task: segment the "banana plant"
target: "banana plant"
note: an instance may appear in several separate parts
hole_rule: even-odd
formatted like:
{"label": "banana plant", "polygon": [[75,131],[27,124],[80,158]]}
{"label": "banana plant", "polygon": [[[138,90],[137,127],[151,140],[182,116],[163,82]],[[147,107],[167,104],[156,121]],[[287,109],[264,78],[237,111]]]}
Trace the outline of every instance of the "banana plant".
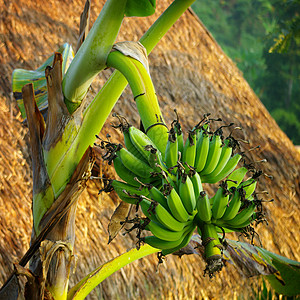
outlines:
{"label": "banana plant", "polygon": [[[96,75],[107,66],[107,61],[123,20],[124,16],[146,16],[154,13],[156,4],[154,0],[137,1],[133,0],[107,0],[93,27],[86,37],[73,58],[73,51],[69,45],[65,45],[36,71],[15,70],[13,77],[13,89],[23,116],[26,112],[26,119],[30,134],[33,163],[33,227],[31,247],[20,262],[18,271],[16,270],[2,290],[3,294],[10,287],[9,283],[14,281],[18,272],[23,272],[31,284],[27,284],[27,294],[30,299],[39,299],[49,292],[54,299],[67,299],[68,281],[72,262],[74,239],[74,224],[77,198],[84,187],[93,163],[93,152],[91,148],[107,117],[127,84],[126,80],[120,72],[115,72],[89,105],[82,104],[89,87]],[[193,1],[176,0],[170,6],[140,40],[148,54],[162,37]],[[151,98],[144,99],[138,110],[145,112],[144,122],[146,126],[151,126],[154,119],[151,113],[161,115],[156,99],[151,91]],[[21,271],[30,258],[30,272]],[[156,111],[146,113],[148,108],[155,103]],[[89,0],[84,11],[88,14]],[[150,131],[154,134],[154,126]],[[151,87],[149,80],[146,85]],[[48,66],[53,60],[52,67]],[[39,278],[38,282],[33,278]]]}
{"label": "banana plant", "polygon": [[[27,299],[40,299],[49,294],[54,299],[82,299],[105,278],[128,263],[155,252],[160,252],[164,255],[175,253],[190,244],[195,228],[201,234],[204,245],[204,257],[207,263],[207,273],[211,276],[223,267],[224,251],[224,242],[219,234],[230,231],[243,231],[255,221],[261,221],[261,215],[256,209],[261,203],[253,195],[256,184],[257,172],[248,180],[243,181],[245,175],[243,167],[234,171],[242,156],[240,152],[231,157],[236,140],[229,136],[223,144],[222,127],[211,133],[208,115],[190,131],[184,144],[178,117],[170,131],[166,125],[160,110],[148,67],[147,56],[172,25],[193,2],[193,0],[175,0],[136,44],[131,42],[114,44],[124,16],[147,16],[155,11],[155,0],[108,0],[92,28],[74,56],[70,46],[66,45],[36,71],[16,70],[13,75],[13,87],[22,115],[26,116],[30,135],[33,164],[33,227],[31,247],[16,267],[15,271],[1,290],[0,296],[15,288],[17,275],[24,274],[27,278]],[[107,191],[114,189],[124,202],[140,206],[146,217],[138,220],[137,227],[152,234],[140,239],[140,250],[134,249],[100,267],[77,284],[68,293],[68,284],[73,257],[75,212],[77,200],[90,176],[94,160],[94,153],[91,147],[112,109],[128,82],[130,84],[145,133],[122,124],[126,148],[106,141],[101,147],[107,150],[106,160],[113,161],[117,172],[125,182],[109,181],[106,187]],[[84,103],[88,89],[95,76],[106,67],[117,69],[89,104]],[[226,179],[214,196],[209,198],[203,190],[202,182],[213,183]],[[87,20],[90,5],[88,0],[85,10]],[[30,259],[29,272],[25,267]],[[52,67],[47,66],[53,60]],[[86,25],[83,29],[86,35]]]}

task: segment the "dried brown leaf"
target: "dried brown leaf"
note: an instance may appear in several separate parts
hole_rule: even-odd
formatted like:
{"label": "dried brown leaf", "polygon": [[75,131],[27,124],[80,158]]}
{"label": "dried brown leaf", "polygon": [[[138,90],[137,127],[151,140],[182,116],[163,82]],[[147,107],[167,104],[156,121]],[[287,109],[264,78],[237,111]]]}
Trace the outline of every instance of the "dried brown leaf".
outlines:
{"label": "dried brown leaf", "polygon": [[117,208],[115,210],[110,220],[108,227],[109,236],[109,240],[108,243],[109,243],[116,237],[119,232],[124,226],[126,222],[126,220],[130,212],[132,205],[123,201],[121,201]]}

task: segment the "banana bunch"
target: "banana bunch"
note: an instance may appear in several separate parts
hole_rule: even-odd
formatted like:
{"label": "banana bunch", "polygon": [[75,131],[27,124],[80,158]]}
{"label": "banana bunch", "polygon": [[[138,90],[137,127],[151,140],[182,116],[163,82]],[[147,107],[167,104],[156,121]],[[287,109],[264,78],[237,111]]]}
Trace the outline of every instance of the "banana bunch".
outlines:
{"label": "banana bunch", "polygon": [[116,173],[123,181],[114,180],[113,182],[109,182],[109,186],[104,189],[107,191],[114,189],[121,199],[124,201],[132,203],[136,203],[138,196],[142,195],[147,196],[146,189],[140,188],[142,184],[150,184],[157,187],[161,186],[162,182],[162,168],[164,167],[160,159],[161,155],[154,144],[146,134],[134,127],[131,126],[121,127],[124,135],[124,143],[126,148],[120,144],[116,144],[105,141],[101,141],[100,148],[101,148],[107,151],[102,157],[103,159],[108,161],[109,164],[113,163]]}
{"label": "banana bunch", "polygon": [[184,207],[176,190],[172,187],[168,188],[168,193],[163,193],[158,189],[150,185],[149,190],[149,199],[142,199],[139,204],[143,212],[149,221],[144,228],[153,234],[143,238],[143,241],[154,247],[162,250],[162,254],[165,255],[172,253],[186,246],[189,242],[196,227],[194,220],[194,214],[189,214],[187,210]]}
{"label": "banana bunch", "polygon": [[210,132],[209,125],[209,120],[206,118],[188,132],[188,137],[184,143],[182,130],[179,121],[175,120],[172,124],[169,134],[164,161],[167,167],[172,169],[174,174],[176,173],[177,169],[178,160],[187,165],[186,170],[191,167],[194,168],[201,178],[202,183],[216,183],[224,179],[235,169],[242,157],[240,153],[233,154],[238,142],[230,135],[224,140],[222,128],[228,126],[222,126],[213,132]]}
{"label": "banana bunch", "polygon": [[[114,180],[110,182],[108,191],[114,189],[122,200],[139,206],[146,217],[139,220],[138,228],[152,233],[141,239],[145,242],[154,247],[162,250],[162,254],[166,255],[184,247],[188,244],[195,229],[201,234],[203,243],[205,247],[206,271],[210,276],[222,268],[222,241],[218,234],[233,231],[242,231],[259,217],[255,192],[258,176],[254,175],[248,179],[244,179],[248,171],[247,167],[235,168],[242,157],[241,153],[233,154],[239,143],[230,135],[224,140],[222,126],[212,133],[209,128],[210,122],[206,117],[189,132],[185,142],[178,118],[171,125],[165,152],[161,153],[149,137],[138,129],[123,122],[119,125],[124,135],[125,147],[107,142],[102,142],[102,148],[107,151],[103,158],[113,163],[117,173],[123,181]],[[210,197],[203,189],[202,183],[215,183],[221,182],[214,196]]]}
{"label": "banana bunch", "polygon": [[[258,202],[255,196],[254,191],[256,186],[257,180],[253,178],[247,179],[246,181],[242,181],[247,170],[247,169],[243,167],[236,170],[228,177],[228,179],[220,184],[218,189],[213,197],[209,198],[205,191],[201,192],[196,202],[197,204],[197,217],[201,222],[214,225],[233,231],[240,231],[251,224],[256,218],[255,212]],[[235,178],[234,182],[231,178]],[[231,187],[229,189],[229,182]]]}
{"label": "banana bunch", "polygon": [[254,192],[258,179],[254,176],[244,181],[243,180],[248,170],[243,167],[237,169],[228,176],[227,180],[222,182],[213,197],[209,198],[205,191],[200,192],[197,202],[197,213],[196,217],[198,229],[205,247],[205,257],[207,264],[205,272],[211,276],[217,271],[221,270],[222,266],[222,251],[223,247],[220,239],[218,233],[245,231],[247,227],[251,225],[253,221],[261,219],[261,215],[256,210],[258,203]]}

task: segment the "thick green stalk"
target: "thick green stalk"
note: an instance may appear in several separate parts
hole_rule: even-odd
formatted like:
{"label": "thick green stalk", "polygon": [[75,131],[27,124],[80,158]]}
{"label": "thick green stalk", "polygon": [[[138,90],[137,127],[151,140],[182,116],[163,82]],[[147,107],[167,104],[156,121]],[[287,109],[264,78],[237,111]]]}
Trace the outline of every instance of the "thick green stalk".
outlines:
{"label": "thick green stalk", "polygon": [[133,58],[124,55],[120,52],[116,51],[108,55],[107,66],[118,69],[125,76],[131,87],[142,122],[146,132],[149,134],[154,131],[159,134],[153,135],[153,141],[161,152],[164,153],[166,147],[168,134],[168,129],[166,126],[161,113],[153,84],[149,74],[141,62]]}
{"label": "thick green stalk", "polygon": [[150,53],[160,40],[173,25],[180,17],[196,0],[175,0],[157,20],[147,31],[141,38],[139,41],[146,49],[148,54]]}
{"label": "thick green stalk", "polygon": [[71,114],[77,109],[84,97],[91,83],[96,75],[105,68],[106,60],[118,34],[124,15],[127,0],[107,0],[97,19],[87,37],[76,54],[64,78],[62,83],[66,106]]}
{"label": "thick green stalk", "polygon": [[160,249],[153,248],[147,244],[145,244],[138,250],[135,248],[115,258],[99,267],[93,271],[84,278],[69,291],[67,300],[79,300],[83,299],[98,285],[104,280],[111,275],[125,266],[131,263],[136,260],[146,256],[160,251]]}

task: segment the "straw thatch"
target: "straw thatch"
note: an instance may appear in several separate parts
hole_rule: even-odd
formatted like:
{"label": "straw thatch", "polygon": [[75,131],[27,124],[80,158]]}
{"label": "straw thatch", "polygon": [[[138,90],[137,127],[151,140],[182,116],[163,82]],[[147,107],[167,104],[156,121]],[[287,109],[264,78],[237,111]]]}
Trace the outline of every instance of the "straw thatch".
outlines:
{"label": "straw thatch", "polygon": [[[168,126],[174,117],[173,108],[177,108],[183,121],[184,129],[188,130],[207,112],[243,127],[244,133],[239,136],[250,139],[252,145],[261,145],[261,150],[250,153],[254,160],[268,158],[268,163],[260,165],[264,172],[273,176],[274,180],[260,179],[259,189],[270,191],[269,197],[275,199],[274,204],[265,204],[269,226],[259,226],[258,231],[264,247],[270,250],[296,260],[300,260],[299,208],[300,192],[300,155],[291,142],[279,128],[249,86],[234,64],[223,52],[202,24],[191,12],[186,12],[150,55],[150,69],[164,116]],[[77,33],[81,11],[84,5],[83,1],[32,1],[24,0],[6,1],[0,0],[1,13],[0,18],[0,158],[0,283],[4,281],[12,269],[12,263],[20,259],[28,247],[31,233],[31,179],[30,160],[25,140],[27,129],[22,127],[21,120],[11,96],[11,74],[14,68],[34,69],[65,41],[76,45]],[[213,280],[203,276],[204,262],[198,257],[169,258],[157,269],[157,260],[154,255],[134,263],[106,280],[93,295],[94,299],[166,299],[231,299],[242,294],[249,298],[258,287],[257,279],[244,278],[230,266]],[[77,216],[76,246],[75,250],[78,257],[77,267],[72,282],[76,281],[97,266],[123,252],[134,245],[133,239],[119,235],[108,247],[107,227],[109,219],[119,200],[114,193],[98,196],[99,183],[91,182],[79,201]],[[158,13],[146,19],[133,18],[125,19],[118,40],[137,40],[153,22],[170,1],[158,1]],[[128,87],[114,110],[125,116],[136,126],[139,122],[138,115]],[[122,140],[121,134],[109,127],[110,117],[102,132],[102,137],[109,131],[113,140]],[[93,84],[91,95],[96,92],[112,71],[108,70]],[[104,1],[92,2],[91,17],[93,23]],[[100,171],[114,176],[113,169],[100,161]]]}

